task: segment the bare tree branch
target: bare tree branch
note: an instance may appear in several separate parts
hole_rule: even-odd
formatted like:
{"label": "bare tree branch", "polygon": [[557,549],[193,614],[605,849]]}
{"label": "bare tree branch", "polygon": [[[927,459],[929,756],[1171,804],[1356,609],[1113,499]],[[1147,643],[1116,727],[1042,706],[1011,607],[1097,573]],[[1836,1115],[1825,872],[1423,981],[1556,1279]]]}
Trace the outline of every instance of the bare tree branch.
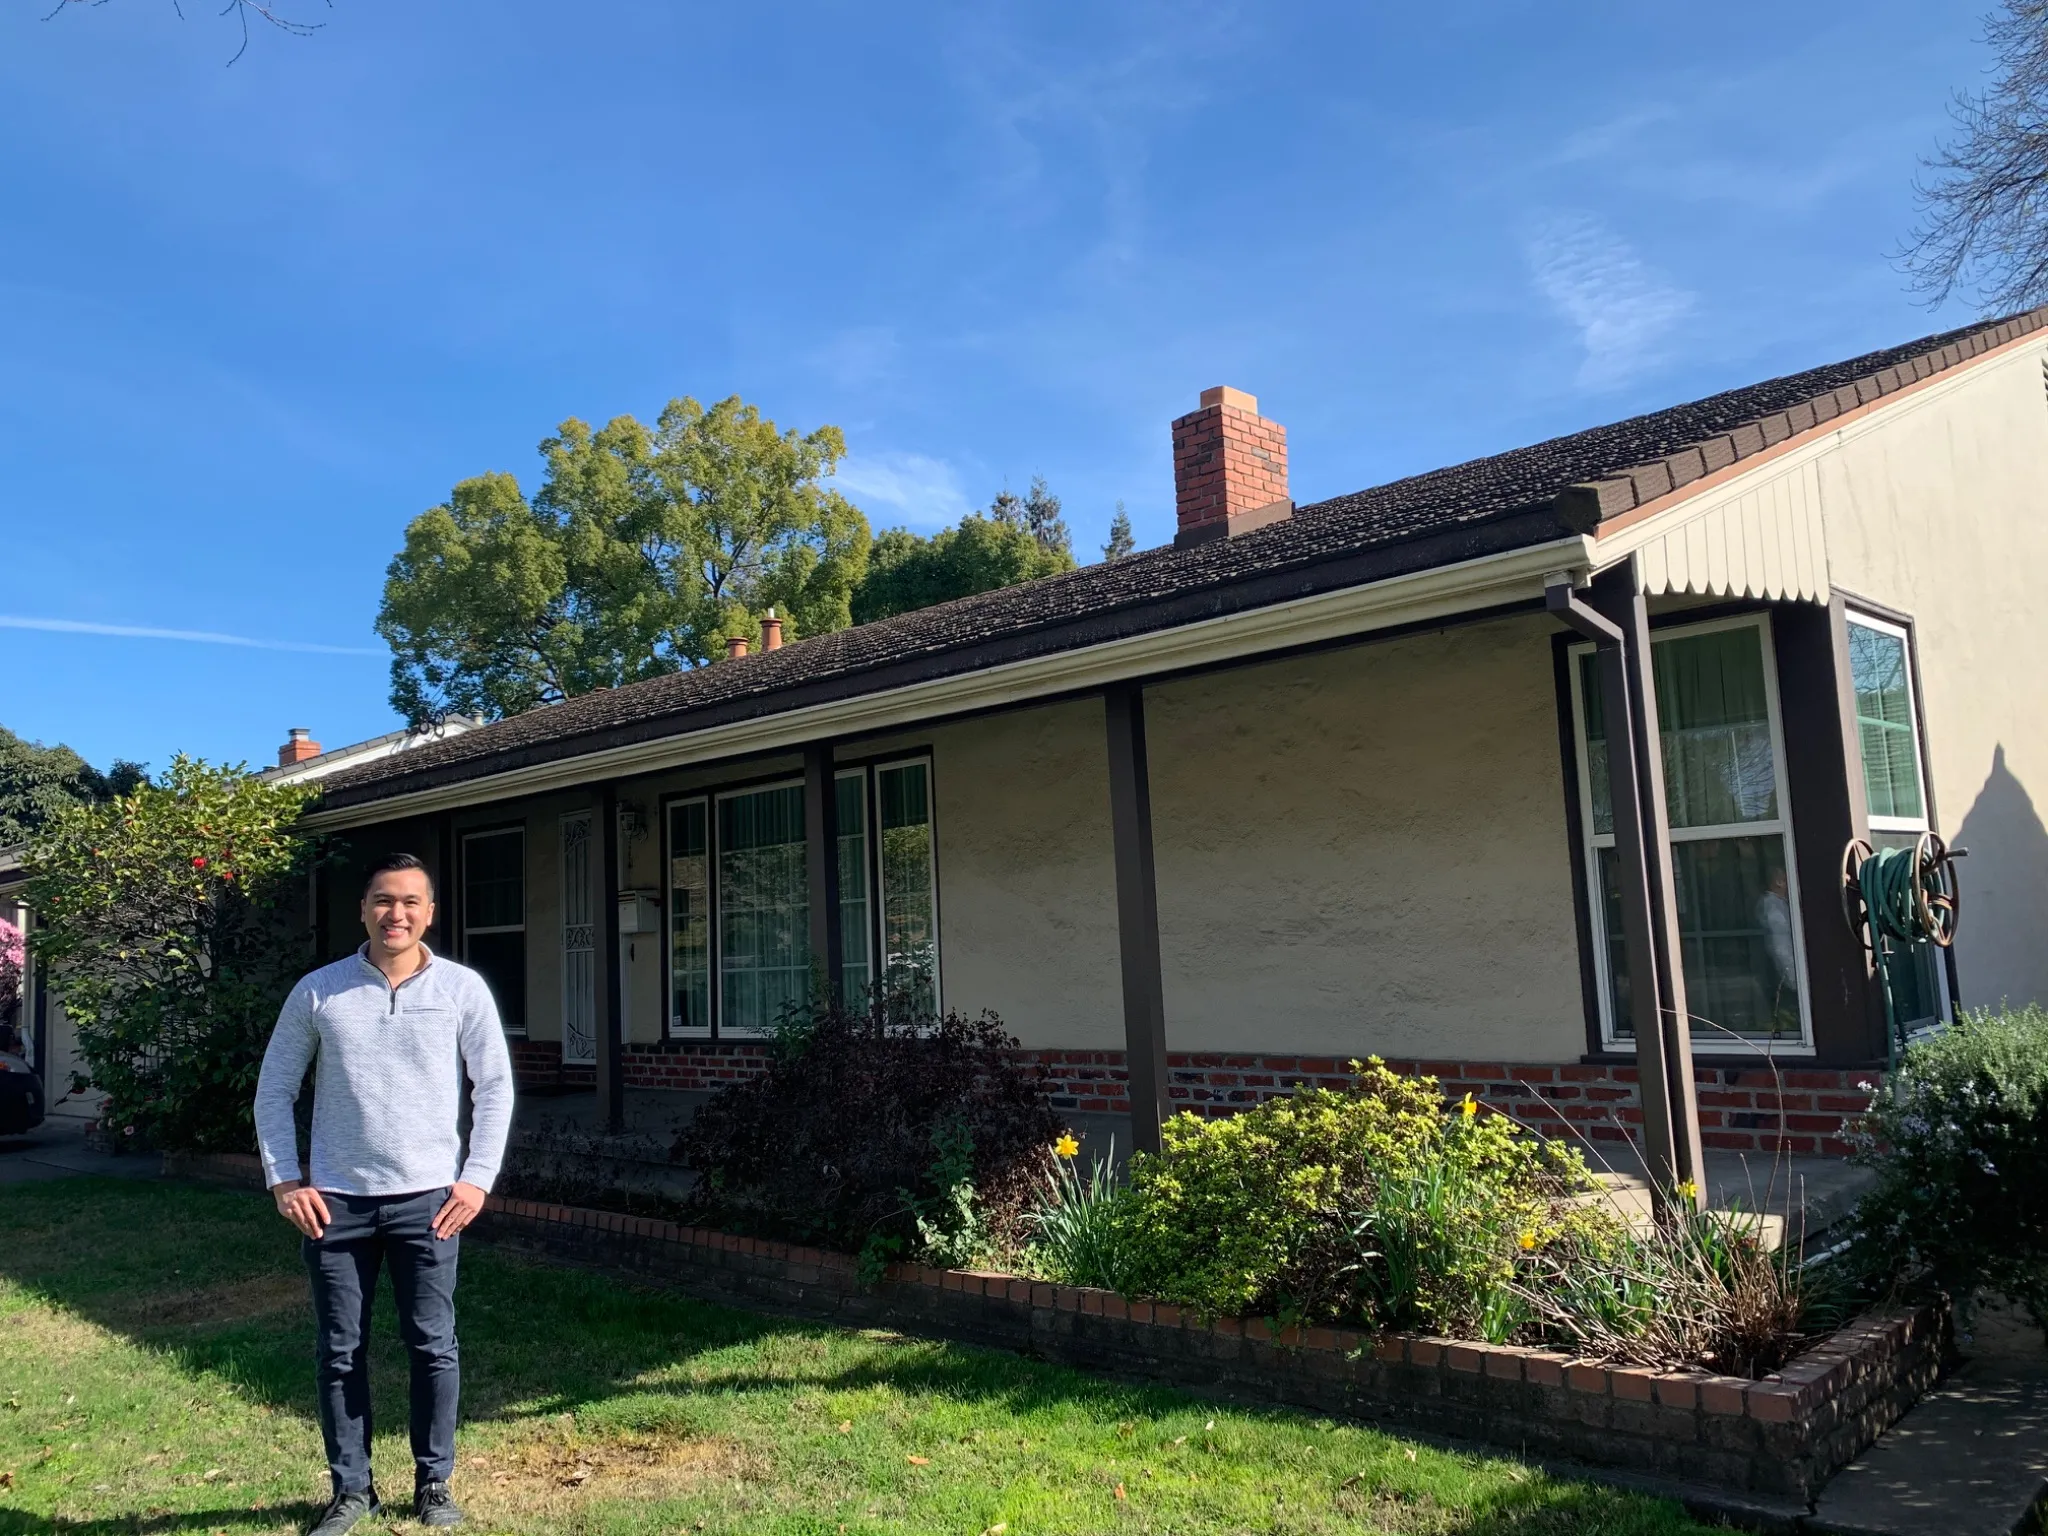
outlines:
{"label": "bare tree branch", "polygon": [[[241,58],[250,44],[250,18],[252,14],[279,30],[295,36],[309,36],[323,27],[325,22],[308,22],[281,15],[271,0],[227,0],[219,16],[235,15],[241,30],[240,44],[227,63],[230,67]],[[106,5],[109,0],[57,0],[56,6],[41,19],[47,22],[75,5]],[[172,8],[181,20],[184,16],[181,0],[172,0]],[[332,0],[324,0],[328,7],[332,9]]]}
{"label": "bare tree branch", "polygon": [[1922,166],[1930,175],[1914,182],[1921,217],[1899,255],[1916,288],[1931,306],[1957,294],[1969,294],[1983,309],[2007,311],[2028,308],[2048,300],[2048,0],[2004,0],[2003,7],[1985,18],[1985,40],[1995,56],[1996,79],[1983,93],[1958,93],[1949,109],[1958,134]]}

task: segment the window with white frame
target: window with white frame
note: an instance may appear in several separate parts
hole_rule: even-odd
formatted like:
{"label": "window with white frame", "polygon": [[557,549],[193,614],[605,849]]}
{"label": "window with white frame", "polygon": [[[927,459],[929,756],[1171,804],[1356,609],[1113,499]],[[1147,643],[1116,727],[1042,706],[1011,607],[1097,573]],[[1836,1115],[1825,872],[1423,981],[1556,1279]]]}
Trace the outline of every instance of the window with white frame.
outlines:
{"label": "window with white frame", "polygon": [[[787,1008],[807,997],[812,975],[804,785],[791,781],[671,801],[665,815],[669,968],[669,1032],[679,1037],[757,1036],[772,1029]],[[929,761],[922,759],[841,770],[835,777],[844,996],[858,1001],[878,979],[909,992],[925,1007],[937,1007],[937,910]]]}
{"label": "window with white frame", "polygon": [[[1902,627],[1853,611],[1847,622],[1848,653],[1872,844],[1879,847],[1907,848],[1932,827],[1927,810],[1918,709],[1914,691],[1910,633]],[[1947,1012],[1946,977],[1932,946],[1921,943],[1889,953],[1884,964],[1896,1015],[1910,1029],[1944,1018]]]}
{"label": "window with white frame", "polygon": [[[1682,963],[1694,1044],[1699,1051],[1767,1045],[1794,1050],[1811,1045],[1810,1023],[1779,709],[1768,622],[1761,614],[1655,631],[1651,646]],[[1588,646],[1574,648],[1573,682],[1584,849],[1593,919],[1603,1038],[1612,1047],[1633,1045],[1630,981],[1618,899],[1618,870],[1607,763],[1607,733],[1596,652]]]}
{"label": "window with white frame", "polygon": [[524,916],[524,831],[520,826],[467,833],[462,839],[462,948],[464,961],[483,976],[493,994],[504,1029],[518,1035],[526,1029],[526,942]]}

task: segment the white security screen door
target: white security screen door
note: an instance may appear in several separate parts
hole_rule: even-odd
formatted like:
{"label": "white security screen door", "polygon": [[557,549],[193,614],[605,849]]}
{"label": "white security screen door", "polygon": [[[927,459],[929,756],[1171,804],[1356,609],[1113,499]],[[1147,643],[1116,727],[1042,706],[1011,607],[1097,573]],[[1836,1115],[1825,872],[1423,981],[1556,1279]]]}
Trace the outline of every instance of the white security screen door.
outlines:
{"label": "white security screen door", "polygon": [[595,916],[592,897],[592,814],[586,810],[561,817],[562,1008],[563,1034],[562,1060],[566,1064],[595,1065]]}

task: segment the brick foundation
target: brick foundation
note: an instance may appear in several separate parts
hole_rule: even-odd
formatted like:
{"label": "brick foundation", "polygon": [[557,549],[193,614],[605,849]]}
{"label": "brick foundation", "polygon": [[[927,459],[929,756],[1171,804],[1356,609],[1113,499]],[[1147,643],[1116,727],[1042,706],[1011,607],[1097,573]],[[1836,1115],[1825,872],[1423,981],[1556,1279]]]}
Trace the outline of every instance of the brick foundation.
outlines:
{"label": "brick foundation", "polygon": [[[1846,1157],[1848,1124],[1867,1109],[1878,1070],[1786,1066],[1776,1075],[1753,1064],[1695,1065],[1703,1144],[1710,1149]],[[1472,1096],[1547,1135],[1571,1131],[1595,1141],[1632,1139],[1641,1124],[1636,1067],[1619,1063],[1533,1064],[1409,1059],[1388,1062],[1398,1073],[1436,1075],[1448,1097]],[[1173,1052],[1168,1058],[1173,1106],[1206,1115],[1225,1115],[1292,1091],[1300,1083],[1341,1089],[1350,1081],[1346,1061],[1338,1057]],[[709,1091],[765,1070],[767,1046],[761,1042],[675,1041],[628,1046],[623,1055],[628,1087]],[[1054,1108],[1075,1113],[1128,1114],[1128,1075],[1122,1051],[1038,1050],[1022,1053],[1044,1067]],[[595,1081],[592,1067],[562,1066],[554,1042],[512,1041],[515,1070],[523,1087],[589,1087]]]}
{"label": "brick foundation", "polygon": [[[1877,1071],[1784,1067],[1777,1074],[1751,1065],[1695,1065],[1703,1142],[1708,1148],[1846,1156],[1848,1123],[1867,1109]],[[1543,1064],[1405,1059],[1387,1063],[1397,1073],[1436,1076],[1448,1097],[1470,1095],[1547,1135],[1572,1130],[1593,1140],[1618,1142],[1633,1137],[1641,1125],[1637,1068],[1624,1064]],[[1291,1092],[1300,1084],[1341,1089],[1350,1082],[1346,1060],[1330,1057],[1204,1053],[1169,1054],[1169,1094],[1175,1107],[1207,1115],[1227,1114]],[[1077,1113],[1128,1113],[1127,1074],[1122,1051],[1045,1051],[1032,1053],[1047,1066],[1055,1107]]]}

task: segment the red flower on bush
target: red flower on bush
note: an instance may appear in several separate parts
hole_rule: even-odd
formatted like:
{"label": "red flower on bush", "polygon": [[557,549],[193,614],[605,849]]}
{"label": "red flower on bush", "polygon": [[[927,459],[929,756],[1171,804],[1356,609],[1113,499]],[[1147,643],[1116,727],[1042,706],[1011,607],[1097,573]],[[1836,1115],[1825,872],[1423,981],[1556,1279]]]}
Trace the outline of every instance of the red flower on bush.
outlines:
{"label": "red flower on bush", "polygon": [[191,860],[192,867],[197,870],[202,870],[206,868],[208,862],[204,856],[194,856]]}

